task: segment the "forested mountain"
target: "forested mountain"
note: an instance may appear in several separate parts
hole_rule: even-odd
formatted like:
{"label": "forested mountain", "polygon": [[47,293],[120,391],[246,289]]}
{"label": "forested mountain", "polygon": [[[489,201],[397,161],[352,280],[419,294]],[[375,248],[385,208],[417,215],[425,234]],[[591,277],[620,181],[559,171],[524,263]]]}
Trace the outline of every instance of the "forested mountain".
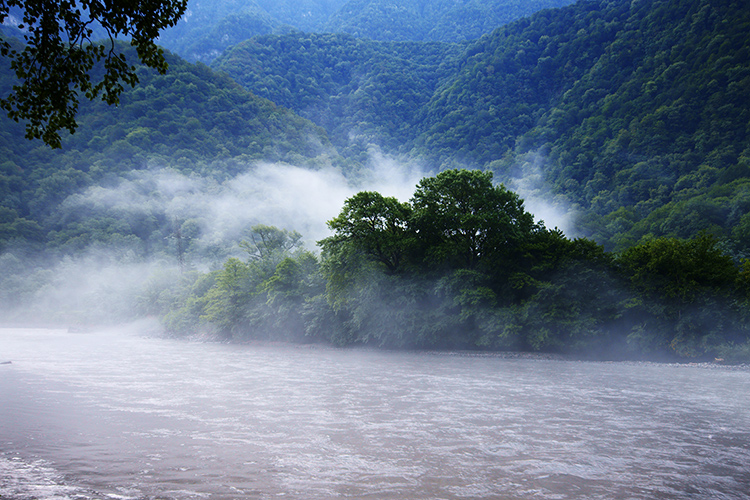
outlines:
{"label": "forested mountain", "polygon": [[747,255],[750,218],[743,219],[750,143],[748,94],[750,58],[750,11],[737,1],[597,0],[543,12],[503,27],[469,45],[394,45],[335,37],[293,35],[262,37],[240,44],[215,63],[252,91],[291,108],[328,129],[336,145],[355,155],[362,147],[347,141],[351,138],[371,142],[423,160],[436,168],[460,165],[490,167],[503,179],[532,152],[543,161],[549,183],[584,212],[580,228],[611,248],[624,248],[646,235],[688,236],[707,229],[725,239],[737,256]]}
{"label": "forested mountain", "polygon": [[[206,333],[238,339],[263,338],[405,348],[514,349],[610,357],[750,360],[750,192],[750,9],[732,0],[592,0],[541,12],[468,42],[380,42],[347,35],[290,33],[261,2],[231,4],[265,33],[235,46],[214,62],[216,71],[169,54],[170,72],[162,76],[141,67],[138,86],[125,92],[117,109],[98,103],[83,103],[75,135],[66,137],[59,152],[23,139],[23,127],[2,117],[0,139],[0,312],[20,304],[35,320],[47,311],[64,310],[63,320],[100,321],[104,296],[119,319],[154,314],[173,334]],[[327,221],[331,234],[318,242],[320,253],[303,249],[301,233],[246,215],[258,202],[296,206],[295,221],[314,212],[338,177],[307,175],[323,164],[352,175],[377,148],[435,173],[422,179],[408,202],[367,190],[347,198],[339,215]],[[570,202],[579,215],[576,240],[534,219],[518,194],[497,183],[528,173],[530,164],[542,176],[550,194]],[[63,274],[66,293],[81,275],[76,259],[82,254],[87,273],[108,262],[152,265],[156,274],[127,276],[120,270],[88,290],[86,302],[53,294]],[[255,170],[273,181],[290,176],[301,188],[274,198]],[[126,277],[137,282],[127,299],[109,290]],[[313,6],[332,12],[335,3],[310,3],[309,16],[322,21]],[[7,70],[0,73],[0,94],[12,85]],[[44,255],[63,260],[59,267],[31,258]],[[294,196],[318,191],[323,194],[312,202]]]}
{"label": "forested mountain", "polygon": [[[545,167],[549,181],[588,211],[585,226],[596,239],[622,249],[648,234],[687,237],[704,229],[732,239],[739,256],[748,252],[746,236],[739,235],[742,214],[746,213],[747,158],[750,145],[748,87],[750,83],[750,11],[740,2],[674,1],[582,3],[560,11],[547,11],[477,42],[457,79],[437,93],[427,108],[428,126],[420,138],[418,148],[437,160],[450,157],[483,165],[513,149],[514,154],[537,150],[548,156]],[[493,165],[502,170],[509,162]],[[545,104],[540,95],[552,97]]]}
{"label": "forested mountain", "polygon": [[214,63],[214,67],[229,74],[242,85],[256,93],[292,110],[326,128],[333,143],[348,156],[359,156],[373,143],[392,151],[400,150],[420,126],[420,116],[414,111],[425,107],[436,89],[448,78],[453,78],[458,70],[464,47],[454,44],[406,42],[383,43],[355,38],[349,35],[292,33],[281,36],[260,36],[242,43],[230,49]]}
{"label": "forested mountain", "polygon": [[191,61],[210,62],[224,50],[253,36],[294,31],[309,33],[346,33],[367,39],[394,41],[450,41],[473,40],[504,24],[546,8],[557,7],[570,4],[573,0],[442,0],[438,1],[418,0],[309,0],[300,1],[283,0],[191,0],[186,15],[177,25],[163,33],[160,43]]}
{"label": "forested mountain", "polygon": [[211,61],[225,49],[239,42],[257,35],[297,30],[302,31],[319,31],[335,11],[346,3],[345,0],[190,0],[185,16],[177,25],[162,34],[160,41],[163,45],[190,61]]}
{"label": "forested mountain", "polygon": [[[0,251],[10,242],[21,240],[62,247],[81,248],[98,239],[109,240],[135,235],[147,241],[154,230],[165,236],[172,232],[171,222],[149,218],[139,221],[96,220],[96,214],[86,212],[71,214],[61,209],[60,202],[92,185],[114,185],[120,176],[148,168],[168,167],[187,174],[194,173],[223,180],[245,171],[253,161],[284,161],[313,168],[338,161],[324,131],[286,109],[251,94],[224,75],[214,72],[204,65],[191,65],[174,56],[169,56],[170,71],[164,76],[146,68],[139,68],[139,86],[124,91],[118,107],[111,107],[101,102],[82,102],[76,134],[64,136],[61,150],[53,150],[39,141],[25,140],[23,127],[4,116],[0,118]],[[0,90],[4,95],[12,81],[5,70],[0,76]],[[140,252],[145,251],[143,243],[139,243]]]}
{"label": "forested mountain", "polygon": [[564,6],[572,3],[576,0],[350,0],[332,16],[325,26],[325,31],[336,33],[348,33],[358,37],[383,41],[433,41],[452,42],[475,40],[501,26],[544,9]]}

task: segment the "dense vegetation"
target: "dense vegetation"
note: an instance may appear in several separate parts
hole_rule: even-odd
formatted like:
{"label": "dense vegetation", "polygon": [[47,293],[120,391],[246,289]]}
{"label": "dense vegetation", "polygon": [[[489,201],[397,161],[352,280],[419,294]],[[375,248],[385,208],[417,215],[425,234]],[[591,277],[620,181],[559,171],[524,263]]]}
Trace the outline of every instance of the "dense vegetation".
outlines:
{"label": "dense vegetation", "polygon": [[[247,170],[252,163],[260,160],[289,162],[313,168],[337,161],[324,131],[287,110],[247,92],[227,77],[214,72],[204,65],[190,65],[173,56],[169,56],[170,71],[165,76],[141,66],[137,71],[140,83],[136,88],[125,90],[117,108],[99,102],[82,104],[77,133],[63,137],[61,150],[52,150],[41,142],[24,140],[23,126],[1,116],[0,133],[0,251],[13,244],[59,247],[75,240],[77,249],[94,241],[135,237],[148,242],[154,232],[170,234],[172,222],[150,218],[138,222],[119,219],[112,212],[101,217],[90,210],[70,211],[60,204],[69,197],[93,185],[116,185],[122,178],[133,178],[132,172],[150,168],[169,167],[184,173],[211,177],[220,182]],[[0,75],[0,93],[13,83],[6,72]],[[139,255],[145,255],[147,244],[141,241]]]}
{"label": "dense vegetation", "polygon": [[477,39],[500,26],[542,10],[571,4],[574,0],[389,0],[350,0],[332,16],[325,26],[326,31],[337,33],[348,33],[360,38],[384,41],[428,41],[455,42]]}
{"label": "dense vegetation", "polygon": [[216,272],[183,275],[180,285],[153,282],[147,297],[151,313],[163,315],[168,329],[178,334],[212,331],[234,339],[277,339],[312,342],[323,341],[339,345],[361,344],[392,348],[507,349],[567,353],[608,358],[701,359],[720,357],[734,362],[749,354],[750,324],[747,315],[750,284],[747,266],[738,267],[709,234],[690,239],[658,238],[612,255],[591,240],[569,238],[534,221],[517,195],[493,183],[491,172],[449,170],[422,180],[408,204],[365,190],[347,200],[340,214],[328,223],[335,234],[321,241],[322,258],[300,248],[298,234],[266,226],[255,226],[251,239],[242,243],[248,254],[246,259],[231,258]]}
{"label": "dense vegetation", "polygon": [[407,154],[439,169],[471,165],[491,169],[505,181],[531,158],[540,158],[551,189],[581,209],[580,231],[611,249],[624,249],[648,236],[688,237],[705,230],[717,236],[737,259],[748,254],[747,180],[750,175],[750,104],[747,99],[750,72],[750,12],[738,1],[645,0],[637,2],[598,0],[540,12],[466,45],[438,44],[404,44],[399,46],[331,36],[261,37],[230,50],[215,64],[254,92],[289,107],[325,127],[344,154],[357,156],[369,144],[381,145],[388,151]]}
{"label": "dense vegetation", "polygon": [[229,47],[258,35],[296,31],[308,33],[346,33],[367,39],[393,41],[452,41],[473,40],[501,25],[531,14],[542,9],[570,4],[574,0],[443,0],[439,1],[415,0],[263,0],[191,0],[187,14],[177,26],[166,31],[161,38],[161,43],[190,61],[210,62]]}
{"label": "dense vegetation", "polygon": [[357,158],[375,143],[388,151],[397,151],[419,125],[419,117],[414,111],[425,106],[436,88],[457,71],[462,48],[458,45],[408,42],[394,43],[378,43],[355,38],[349,35],[292,33],[282,36],[261,36],[235,46],[216,61],[214,67],[231,75],[236,81],[256,94],[295,111],[326,129],[332,141],[346,156]]}
{"label": "dense vegetation", "polygon": [[21,34],[22,45],[0,35],[0,56],[7,64],[5,70],[13,74],[15,83],[0,96],[0,109],[15,121],[22,121],[25,125],[27,139],[40,139],[55,149],[60,147],[60,130],[75,131],[79,99],[101,100],[111,105],[117,104],[125,84],[132,85],[138,81],[136,69],[116,47],[115,39],[126,38],[135,50],[131,51],[143,65],[165,74],[167,66],[162,49],[155,43],[164,28],[175,25],[187,8],[187,0],[152,0],[114,4],[95,2],[49,2],[45,0],[4,0],[0,5],[0,24],[9,24],[14,27],[3,34]]}

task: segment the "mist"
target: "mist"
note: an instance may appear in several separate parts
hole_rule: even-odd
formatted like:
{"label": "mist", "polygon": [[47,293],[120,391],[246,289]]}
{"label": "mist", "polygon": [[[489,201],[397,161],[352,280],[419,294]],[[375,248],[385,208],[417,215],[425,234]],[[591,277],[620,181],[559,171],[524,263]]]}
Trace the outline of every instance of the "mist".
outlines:
{"label": "mist", "polygon": [[[261,224],[300,233],[305,250],[318,253],[316,242],[331,235],[326,222],[338,215],[346,199],[363,190],[375,191],[407,202],[411,198],[419,181],[430,173],[416,163],[408,163],[375,151],[371,154],[367,167],[348,175],[331,166],[313,170],[292,165],[263,162],[249,165],[243,173],[225,180],[180,171],[167,165],[129,172],[105,185],[97,185],[69,197],[60,206],[56,215],[63,226],[76,223],[84,225],[101,219],[104,228],[114,220],[129,226],[132,236],[101,234],[83,246],[74,247],[67,243],[32,262],[26,260],[12,248],[0,257],[0,293],[4,297],[5,321],[18,322],[31,318],[36,321],[70,324],[79,322],[108,323],[129,320],[148,312],[148,303],[160,299],[146,296],[149,280],[178,280],[184,264],[190,269],[205,271],[220,268],[229,257],[246,258],[247,254],[238,244],[250,238],[251,227]],[[562,197],[551,195],[542,175],[544,156],[536,153],[524,156],[515,170],[516,175],[505,180],[506,185],[525,199],[526,209],[549,227],[558,227],[568,235],[574,233],[574,215]]]}
{"label": "mist", "polygon": [[379,156],[371,162],[372,166],[360,173],[356,182],[351,181],[340,170],[330,167],[315,170],[284,164],[261,163],[249,167],[247,171],[222,183],[210,178],[184,174],[168,167],[133,172],[114,187],[96,186],[69,198],[62,204],[62,210],[73,211],[84,207],[98,211],[108,211],[115,214],[151,214],[162,215],[171,220],[195,219],[200,224],[200,238],[204,244],[237,242],[248,228],[256,224],[265,224],[300,232],[309,247],[314,248],[315,242],[330,235],[326,222],[338,214],[345,200],[361,190],[375,190],[386,196],[394,196],[404,202],[411,196],[418,181],[425,175],[422,170],[409,166],[403,166],[394,160]]}
{"label": "mist", "polygon": [[0,323],[70,324],[85,323],[106,324],[129,320],[142,314],[154,298],[145,295],[150,280],[178,280],[180,275],[175,236],[180,229],[185,248],[185,258],[190,268],[203,271],[219,268],[228,257],[246,258],[246,254],[237,244],[249,237],[251,227],[260,224],[300,232],[306,250],[317,252],[316,242],[330,235],[326,222],[339,213],[346,199],[362,190],[372,190],[406,201],[413,193],[417,182],[426,175],[420,168],[377,154],[372,157],[368,167],[358,172],[354,181],[332,166],[314,170],[287,164],[259,163],[248,166],[245,172],[225,181],[176,170],[167,166],[125,173],[117,181],[91,187],[66,199],[54,215],[65,224],[114,219],[135,226],[150,223],[154,232],[148,235],[115,238],[104,234],[82,247],[63,246],[32,259],[25,257],[23,249],[9,248],[0,257]]}
{"label": "mist", "polygon": [[511,169],[512,173],[503,180],[507,188],[515,192],[523,199],[526,210],[534,215],[537,221],[543,221],[547,228],[559,228],[567,237],[574,238],[580,235],[575,223],[579,213],[563,194],[555,193],[545,178],[545,165],[547,161],[546,155],[539,151],[533,151],[519,156]]}

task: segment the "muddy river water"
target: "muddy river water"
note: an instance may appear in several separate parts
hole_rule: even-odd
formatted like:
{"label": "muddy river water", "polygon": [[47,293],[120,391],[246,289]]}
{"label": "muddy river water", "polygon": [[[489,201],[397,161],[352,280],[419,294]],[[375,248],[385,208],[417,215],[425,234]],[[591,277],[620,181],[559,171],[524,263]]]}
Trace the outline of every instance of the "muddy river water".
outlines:
{"label": "muddy river water", "polygon": [[138,328],[81,333],[44,329],[0,329],[0,362],[13,361],[0,366],[0,498],[5,500],[110,499],[341,499],[750,499],[750,372],[746,370],[667,365],[515,359],[447,353],[402,353],[279,345],[237,345],[191,342],[148,336]]}

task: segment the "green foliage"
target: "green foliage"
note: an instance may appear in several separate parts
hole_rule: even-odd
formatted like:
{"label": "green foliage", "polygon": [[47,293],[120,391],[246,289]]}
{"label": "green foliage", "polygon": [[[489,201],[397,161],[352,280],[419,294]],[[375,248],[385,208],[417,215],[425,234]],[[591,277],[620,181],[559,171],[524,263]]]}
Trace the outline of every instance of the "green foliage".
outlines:
{"label": "green foliage", "polygon": [[358,252],[368,259],[381,264],[390,275],[396,273],[401,269],[408,252],[413,244],[407,233],[407,226],[411,217],[412,207],[391,197],[385,197],[375,192],[361,192],[347,200],[339,216],[328,222],[329,228],[336,232],[336,236],[325,239],[320,244],[324,251],[334,252],[337,246],[346,246],[348,253]]}
{"label": "green foliage", "polygon": [[[132,171],[170,166],[186,175],[195,175],[220,183],[246,170],[257,160],[286,162],[311,167],[338,161],[323,130],[292,113],[245,91],[229,79],[201,65],[190,65],[172,55],[164,54],[171,70],[164,75],[142,66],[136,68],[141,83],[136,89],[124,89],[117,108],[97,102],[82,102],[76,119],[79,126],[75,135],[63,135],[60,149],[54,151],[40,143],[24,140],[23,127],[6,118],[0,118],[0,207],[11,210],[14,218],[0,231],[0,249],[12,241],[50,242],[56,247],[80,250],[84,241],[106,241],[95,233],[101,232],[142,239],[140,254],[165,251],[173,230],[172,221],[156,211],[136,221],[131,214],[99,206],[84,212],[74,203],[62,204],[66,199],[70,202],[84,190],[102,183],[110,187],[133,177]],[[0,73],[0,89],[10,86],[11,75]],[[64,239],[80,237],[79,242],[68,246]],[[134,50],[118,43],[117,49],[129,53]],[[155,186],[142,186],[157,195]],[[150,237],[158,231],[160,238]]]}
{"label": "green foliage", "polygon": [[[638,296],[643,316],[660,331],[662,344],[666,344],[681,356],[693,357],[715,352],[720,341],[732,341],[743,338],[748,327],[742,323],[739,306],[744,302],[736,286],[740,277],[739,270],[730,257],[718,247],[717,240],[709,235],[702,235],[690,240],[680,240],[672,238],[662,238],[648,241],[629,249],[618,256],[617,262],[629,279]],[[645,342],[651,347],[667,347],[664,345],[653,345],[653,338],[646,338]],[[643,343],[644,339],[634,336],[634,341]]]}
{"label": "green foliage", "polygon": [[216,0],[211,2],[192,1],[188,14],[172,28],[167,29],[160,38],[160,43],[189,60],[209,63],[227,49],[238,43],[258,35],[286,33],[296,31],[307,33],[345,33],[361,38],[386,41],[459,41],[476,39],[502,25],[542,9],[570,4],[573,0],[442,0],[427,2],[422,0]]}
{"label": "green foliage", "polygon": [[388,348],[433,349],[506,349],[564,353],[599,359],[723,359],[727,362],[741,362],[750,335],[747,308],[750,297],[750,263],[738,267],[713,236],[705,234],[693,239],[655,238],[615,255],[594,242],[583,238],[571,240],[534,222],[515,193],[493,183],[491,172],[450,170],[421,180],[409,204],[365,190],[346,200],[340,214],[328,222],[334,234],[319,243],[323,250],[321,259],[297,247],[298,235],[274,227],[256,226],[246,247],[249,261],[227,260],[223,269],[194,280],[172,299],[162,313],[169,328],[176,332],[215,331],[234,338],[265,338],[298,341],[320,341],[339,346],[362,344]]}
{"label": "green foliage", "polygon": [[[123,83],[133,86],[138,82],[136,67],[128,64],[124,54],[115,52],[114,39],[120,36],[129,37],[140,61],[147,66],[155,68],[162,74],[166,72],[167,64],[162,51],[155,43],[161,30],[176,23],[186,9],[187,0],[150,0],[143,2],[109,2],[105,4],[89,0],[48,2],[39,0],[3,0],[0,4],[0,24],[9,15],[9,9],[22,8],[23,19],[19,29],[24,29],[25,46],[19,51],[4,39],[0,37],[0,54],[10,59],[10,67],[18,80],[10,95],[0,99],[0,105],[14,121],[26,121],[26,138],[31,139],[40,138],[52,148],[61,148],[60,129],[67,129],[71,134],[77,129],[76,116],[80,93],[90,100],[100,96],[108,104],[117,104],[124,89]],[[93,30],[92,23],[104,30],[110,41],[110,46],[92,43]],[[100,79],[92,81],[90,71],[101,62],[105,72]]]}
{"label": "green foliage", "polygon": [[327,20],[349,0],[217,0],[207,1],[195,0],[190,3],[189,12],[175,26],[164,31],[159,41],[162,45],[192,62],[198,61],[209,63],[229,47],[258,35],[295,31],[310,32],[321,32]]}
{"label": "green foliage", "polygon": [[508,256],[527,237],[536,229],[532,215],[523,210],[523,202],[516,194],[506,190],[503,186],[493,186],[492,181],[493,173],[467,170],[448,170],[430,178],[423,179],[418,185],[412,200],[414,211],[412,218],[412,227],[419,236],[420,243],[426,247],[424,251],[425,259],[432,265],[448,264],[474,270],[489,261],[496,261]]}
{"label": "green foliage", "polygon": [[252,228],[250,239],[242,244],[248,255],[247,262],[233,257],[225,262],[222,269],[205,274],[190,274],[170,295],[172,300],[164,302],[158,313],[168,331],[176,335],[183,335],[207,333],[235,339],[252,338],[272,338],[288,340],[301,340],[305,334],[306,303],[322,293],[325,286],[321,279],[317,257],[301,249],[298,233],[264,225],[257,225]]}
{"label": "green foliage", "polygon": [[592,262],[604,261],[603,251],[590,242],[569,242],[557,231],[548,231],[523,209],[523,201],[514,193],[493,184],[491,172],[449,170],[421,180],[409,205],[371,192],[362,192],[347,201],[341,213],[328,224],[336,233],[320,243],[323,249],[323,272],[327,280],[329,304],[345,319],[339,327],[349,332],[337,336],[350,342],[371,342],[388,346],[473,348],[521,343],[516,331],[509,340],[508,311],[518,306],[544,286],[541,280],[553,273],[564,259],[588,259]]}
{"label": "green foliage", "polygon": [[246,251],[251,262],[268,262],[275,266],[281,260],[290,252],[301,246],[301,235],[295,231],[291,231],[261,224],[251,227],[250,241],[244,240],[240,242],[240,247]]}
{"label": "green foliage", "polygon": [[452,42],[476,39],[500,26],[543,9],[563,6],[573,3],[569,0],[433,0],[429,1],[421,0],[351,0],[330,18],[326,26],[326,31],[348,33],[358,37],[384,41],[400,41],[398,40]]}
{"label": "green foliage", "polygon": [[461,53],[461,46],[432,43],[379,43],[355,38],[350,35],[289,33],[285,35],[255,37],[228,50],[212,64],[214,68],[224,71],[253,93],[293,110],[326,129],[333,143],[346,155],[356,157],[373,144],[396,150],[411,138],[421,118],[414,112],[424,105],[441,80],[451,74],[457,67],[456,57]]}
{"label": "green foliage", "polygon": [[[215,63],[252,91],[291,108],[325,127],[342,154],[359,159],[371,144],[418,159],[438,170],[466,165],[492,169],[503,178],[513,177],[527,154],[535,151],[542,159],[545,178],[555,192],[580,208],[579,230],[612,250],[623,250],[645,238],[662,236],[689,238],[704,230],[726,240],[736,259],[747,255],[747,245],[735,227],[746,210],[744,199],[750,174],[747,87],[749,80],[748,10],[736,1],[599,0],[541,12],[502,27],[474,42],[458,44],[380,43],[341,36],[295,34],[259,37],[229,50]],[[350,5],[352,17],[366,9],[372,13],[422,13],[441,8],[442,3],[403,2],[362,2]]]}
{"label": "green foliage", "polygon": [[731,258],[718,248],[717,240],[709,235],[703,235],[688,241],[671,238],[662,238],[649,241],[628,249],[618,257],[618,262],[631,277],[632,284],[641,292],[648,294],[657,293],[669,299],[675,299],[678,303],[691,302],[698,290],[705,289],[715,292],[731,289],[736,279],[737,270]]}

